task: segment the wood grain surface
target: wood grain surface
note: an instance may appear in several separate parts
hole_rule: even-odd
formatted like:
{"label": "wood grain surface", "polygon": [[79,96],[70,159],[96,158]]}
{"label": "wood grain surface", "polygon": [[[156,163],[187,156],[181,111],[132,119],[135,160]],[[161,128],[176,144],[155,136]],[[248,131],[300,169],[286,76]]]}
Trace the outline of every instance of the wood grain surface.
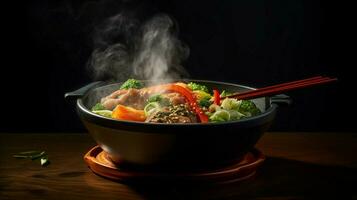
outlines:
{"label": "wood grain surface", "polygon": [[[0,199],[148,199],[265,199],[336,199],[357,199],[357,191],[356,187],[357,177],[357,133],[278,133],[266,133],[261,139],[256,147],[266,155],[267,159],[254,178],[240,183],[234,183],[222,185],[201,185],[166,183],[137,183],[125,184],[111,181],[95,175],[88,169],[83,160],[83,156],[95,143],[88,134],[0,134]],[[44,150],[48,152],[51,163],[48,167],[43,167],[36,161],[16,159],[11,156],[19,152],[33,149]]]}

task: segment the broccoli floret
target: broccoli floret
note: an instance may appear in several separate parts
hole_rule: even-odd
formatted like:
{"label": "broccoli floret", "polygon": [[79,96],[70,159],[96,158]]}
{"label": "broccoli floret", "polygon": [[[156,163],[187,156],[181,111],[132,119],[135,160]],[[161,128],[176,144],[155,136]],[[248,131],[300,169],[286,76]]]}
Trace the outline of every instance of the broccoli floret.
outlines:
{"label": "broccoli floret", "polygon": [[148,103],[157,102],[162,106],[167,106],[171,104],[169,99],[167,98],[162,97],[162,95],[158,94],[154,95],[153,95],[149,97],[147,101]]}
{"label": "broccoli floret", "polygon": [[150,103],[153,102],[157,102],[161,100],[162,100],[162,96],[159,94],[155,94],[157,95],[153,95],[149,97],[147,101]]}
{"label": "broccoli floret", "polygon": [[144,84],[139,81],[135,79],[129,79],[123,83],[120,88],[121,89],[127,89],[134,88],[138,89],[143,88]]}
{"label": "broccoli floret", "polygon": [[252,116],[262,113],[261,112],[254,103],[255,102],[253,102],[249,100],[242,100],[242,101],[239,107],[238,111],[244,114],[246,114],[250,113],[251,117]]}
{"label": "broccoli floret", "polygon": [[106,109],[101,103],[97,103],[97,104],[93,106],[91,110],[94,111],[102,110],[106,110]]}
{"label": "broccoli floret", "polygon": [[210,101],[211,97],[210,96],[206,96],[204,97],[200,100],[199,101],[199,105],[202,107],[206,107],[207,108],[213,103]]}
{"label": "broccoli floret", "polygon": [[202,85],[197,83],[191,82],[186,85],[192,90],[195,91],[195,90],[199,90],[203,91],[207,93],[209,93],[209,91],[207,87],[207,86]]}

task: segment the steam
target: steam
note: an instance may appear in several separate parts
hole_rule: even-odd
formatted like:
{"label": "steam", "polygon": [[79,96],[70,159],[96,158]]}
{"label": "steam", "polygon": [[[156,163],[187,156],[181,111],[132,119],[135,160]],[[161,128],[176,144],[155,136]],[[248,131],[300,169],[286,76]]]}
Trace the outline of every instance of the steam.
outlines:
{"label": "steam", "polygon": [[93,73],[95,79],[102,79],[116,81],[122,81],[131,78],[141,79],[156,82],[168,81],[189,76],[180,63],[187,58],[189,54],[189,49],[177,37],[177,26],[170,17],[164,14],[157,15],[141,24],[135,19],[127,15],[119,14],[119,15],[109,18],[107,22],[102,26],[98,28],[95,34],[95,49],[89,62],[89,66]]}

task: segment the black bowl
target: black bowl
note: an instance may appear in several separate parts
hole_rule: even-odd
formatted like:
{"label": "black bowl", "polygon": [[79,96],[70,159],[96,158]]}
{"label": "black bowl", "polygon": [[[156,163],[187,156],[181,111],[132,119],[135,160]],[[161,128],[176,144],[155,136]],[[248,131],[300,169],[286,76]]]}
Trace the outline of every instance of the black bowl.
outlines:
{"label": "black bowl", "polygon": [[[113,84],[106,84],[102,82],[95,82],[84,87],[76,91],[66,94],[66,97],[75,97],[78,115],[89,132],[101,148],[108,153],[113,161],[121,164],[121,167],[132,167],[150,169],[190,169],[188,170],[198,169],[217,168],[237,162],[249,151],[253,149],[255,145],[264,132],[267,131],[274,120],[277,108],[277,103],[289,103],[290,99],[286,95],[279,96],[258,98],[253,100],[262,112],[259,115],[237,121],[218,123],[210,123],[202,124],[198,123],[186,124],[159,124],[116,120],[104,117],[91,112],[90,108],[103,97],[118,89],[121,83]],[[234,92],[240,92],[255,89],[247,86],[233,84],[220,82],[196,80],[183,80],[197,82],[206,85],[210,88],[215,88],[221,91],[226,90]]]}

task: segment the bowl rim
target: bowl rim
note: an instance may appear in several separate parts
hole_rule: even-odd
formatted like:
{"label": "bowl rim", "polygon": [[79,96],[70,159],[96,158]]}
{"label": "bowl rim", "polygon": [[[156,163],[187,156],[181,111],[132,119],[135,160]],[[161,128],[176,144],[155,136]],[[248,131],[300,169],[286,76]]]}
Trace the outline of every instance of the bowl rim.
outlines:
{"label": "bowl rim", "polygon": [[[218,126],[223,126],[235,124],[239,124],[244,125],[258,120],[267,118],[273,114],[276,110],[279,105],[272,103],[270,97],[260,97],[263,98],[268,98],[270,106],[265,111],[258,115],[247,118],[242,119],[235,121],[220,122],[202,123],[173,123],[169,124],[163,123],[153,123],[130,121],[113,119],[96,114],[92,112],[84,106],[82,98],[86,96],[91,91],[97,88],[102,87],[118,84],[119,83],[110,83],[112,84],[107,84],[92,88],[85,93],[82,97],[77,99],[77,110],[80,110],[82,112],[79,114],[85,114],[85,116],[90,118],[99,122],[103,122],[106,124],[116,125],[139,126],[144,126],[153,127],[151,126],[160,127],[185,127]],[[256,90],[256,88],[244,85],[237,84],[218,81],[207,80],[187,79],[176,79],[182,81],[187,81],[202,82],[214,84],[227,85],[253,90]],[[262,120],[265,121],[267,120]]]}

